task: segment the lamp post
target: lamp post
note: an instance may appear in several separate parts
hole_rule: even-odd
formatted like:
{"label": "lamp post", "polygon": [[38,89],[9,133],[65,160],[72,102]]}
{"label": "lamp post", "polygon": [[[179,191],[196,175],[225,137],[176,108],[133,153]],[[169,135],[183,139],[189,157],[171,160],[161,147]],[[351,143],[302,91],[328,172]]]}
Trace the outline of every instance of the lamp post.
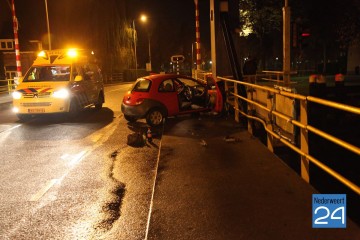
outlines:
{"label": "lamp post", "polygon": [[[134,50],[135,60],[135,67],[136,79],[137,77],[137,44],[136,45],[137,34],[135,25],[135,21],[138,19],[133,19],[132,23],[133,31]],[[149,45],[149,71],[151,71],[151,52],[150,33],[148,37]],[[139,20],[142,22],[147,22],[147,16],[145,15],[141,15]]]}
{"label": "lamp post", "polygon": [[135,21],[134,19],[132,23],[133,25],[133,33],[134,47],[135,63],[135,79],[137,79],[137,59],[136,44],[136,32],[135,25]]}
{"label": "lamp post", "polygon": [[50,26],[49,22],[48,11],[47,0],[45,0],[45,8],[46,12],[47,24],[48,38],[49,46],[49,50],[51,50],[51,43],[50,30]]}
{"label": "lamp post", "polygon": [[288,0],[285,0],[285,5],[283,8],[283,66],[284,82],[287,86],[288,85],[290,80],[290,70],[291,66],[290,65],[290,14],[291,16],[290,8],[288,4]]}
{"label": "lamp post", "polygon": [[[149,62],[147,66],[147,70],[150,71],[151,71],[151,46],[150,31],[148,34],[148,44],[149,58]],[[145,23],[146,23],[148,18],[147,17],[146,15],[141,15],[140,20]]]}

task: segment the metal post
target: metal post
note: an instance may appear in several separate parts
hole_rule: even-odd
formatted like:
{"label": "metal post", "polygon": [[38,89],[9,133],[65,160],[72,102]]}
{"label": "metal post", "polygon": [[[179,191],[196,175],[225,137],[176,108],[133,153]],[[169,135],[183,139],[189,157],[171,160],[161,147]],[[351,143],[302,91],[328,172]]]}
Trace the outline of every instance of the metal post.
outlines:
{"label": "metal post", "polygon": [[[240,114],[238,109],[240,109],[240,106],[238,97],[234,97],[234,101],[235,113],[235,120],[236,122],[240,122],[240,119],[239,114]],[[236,95],[240,94],[238,92],[238,85],[235,81],[234,84],[234,94]]]}
{"label": "metal post", "polygon": [[215,21],[214,0],[210,0],[210,21],[211,39],[211,51],[212,69],[212,75],[215,80],[216,80],[217,73],[216,72],[216,52],[215,33]]}
{"label": "metal post", "polygon": [[148,37],[149,47],[148,45],[149,51],[149,70],[151,71],[152,70],[151,61],[151,44],[150,33],[149,33]]}
{"label": "metal post", "polygon": [[45,8],[46,12],[47,24],[48,38],[49,46],[49,50],[53,49],[51,47],[51,43],[50,28],[49,19],[48,15],[48,11],[47,0],[45,0]]}
{"label": "metal post", "polygon": [[196,78],[194,70],[194,50],[193,43],[191,43],[191,65],[192,77],[195,78]]}
{"label": "metal post", "polygon": [[[309,183],[310,181],[309,165],[309,161],[305,156],[301,156],[301,176],[305,181]],[[300,139],[301,151],[306,154],[310,153],[309,152],[308,136],[308,132],[307,129],[301,128],[300,135]],[[300,121],[303,125],[307,126],[308,122],[307,103],[306,101],[302,100],[300,104]]]}
{"label": "metal post", "polygon": [[283,67],[284,81],[285,85],[288,85],[290,81],[289,77],[290,75],[290,8],[288,5],[288,0],[285,0],[285,5],[283,8]]}
{"label": "metal post", "polygon": [[198,4],[198,0],[194,0],[195,6],[195,11],[196,29],[196,56],[197,62],[196,60],[197,70],[199,70],[201,69],[201,59],[200,36],[199,16]]}
{"label": "metal post", "polygon": [[137,79],[137,56],[136,37],[135,21],[134,19],[133,21],[133,32],[134,48],[135,64],[135,79]]}
{"label": "metal post", "polygon": [[[275,95],[271,95],[271,94],[268,90],[267,95],[267,101],[266,99],[267,106],[267,110],[268,108],[271,112],[271,109],[273,109],[273,97],[277,97]],[[269,133],[267,133],[267,145],[268,149],[272,152],[274,152],[274,148],[273,141],[274,140],[273,136]],[[269,119],[266,127],[271,131],[273,130],[272,121],[273,115],[271,114],[269,114]]]}
{"label": "metal post", "polygon": [[[250,118],[247,122],[248,124],[248,132],[252,135],[254,135],[253,122]],[[254,93],[254,89],[252,88],[248,91],[247,92],[247,99],[251,99],[251,101],[254,101],[254,96],[253,98]],[[254,107],[252,104],[248,104],[248,114],[253,115],[254,115],[253,111]]]}
{"label": "metal post", "polygon": [[21,77],[22,75],[21,68],[20,51],[19,47],[18,30],[18,23],[15,12],[15,7],[14,0],[12,0],[12,11],[13,23],[13,27],[15,46],[16,63],[17,69],[17,77]]}

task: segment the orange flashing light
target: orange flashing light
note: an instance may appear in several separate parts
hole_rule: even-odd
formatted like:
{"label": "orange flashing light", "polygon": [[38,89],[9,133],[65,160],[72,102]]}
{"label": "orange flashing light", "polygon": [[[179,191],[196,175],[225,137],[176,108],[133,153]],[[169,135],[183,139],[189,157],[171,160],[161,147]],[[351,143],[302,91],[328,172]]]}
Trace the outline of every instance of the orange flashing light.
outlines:
{"label": "orange flashing light", "polygon": [[76,49],[69,49],[67,53],[68,56],[73,58],[77,57],[78,54]]}
{"label": "orange flashing light", "polygon": [[47,58],[47,55],[45,51],[40,51],[37,56],[39,57],[46,58]]}

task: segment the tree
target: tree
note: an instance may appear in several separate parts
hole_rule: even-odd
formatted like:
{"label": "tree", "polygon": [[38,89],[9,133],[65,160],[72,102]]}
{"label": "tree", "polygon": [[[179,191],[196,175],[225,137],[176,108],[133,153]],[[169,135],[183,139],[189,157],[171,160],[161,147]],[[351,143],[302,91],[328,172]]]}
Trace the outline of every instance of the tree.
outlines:
{"label": "tree", "polygon": [[[248,38],[257,38],[259,45],[259,52],[261,59],[261,65],[265,66],[266,64],[268,50],[273,48],[274,40],[273,42],[274,36],[276,40],[276,38],[281,37],[281,28],[282,20],[281,3],[277,0],[239,0],[239,4],[242,15],[240,17],[240,24],[242,29],[247,28],[245,27],[252,29],[252,32]],[[281,40],[281,38],[277,40]]]}
{"label": "tree", "polygon": [[[291,8],[291,13],[292,23],[296,23],[299,29],[307,29],[312,36],[302,40],[308,42],[308,47],[301,50],[300,57],[311,59],[315,62],[324,62],[323,71],[326,71],[326,61],[329,57],[335,58],[347,51],[349,44],[359,38],[360,26],[360,20],[359,3],[355,0],[347,0],[331,2],[324,0],[314,0],[293,1],[289,0],[289,4]],[[241,27],[252,27],[253,33],[248,38],[257,38],[259,42],[259,47],[263,61],[269,57],[264,54],[274,47],[276,43],[282,42],[281,36],[282,16],[281,10],[284,4],[284,0],[239,0],[240,9],[242,13],[240,20]]]}
{"label": "tree", "polygon": [[125,10],[126,0],[110,0],[104,1],[96,0],[92,0],[90,12],[91,12],[91,23],[93,34],[90,34],[92,41],[91,45],[95,46],[100,52],[101,58],[103,61],[103,69],[108,72],[119,71],[133,66],[134,59],[132,30],[130,28],[130,24],[126,19],[126,14]]}

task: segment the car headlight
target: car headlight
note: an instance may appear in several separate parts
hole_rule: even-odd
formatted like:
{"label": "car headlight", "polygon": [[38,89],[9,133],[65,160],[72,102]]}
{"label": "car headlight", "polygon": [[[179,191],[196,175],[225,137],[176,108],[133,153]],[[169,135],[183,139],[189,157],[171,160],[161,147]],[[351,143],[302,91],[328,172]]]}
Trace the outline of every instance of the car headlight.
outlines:
{"label": "car headlight", "polygon": [[53,97],[58,98],[64,98],[62,99],[68,98],[70,94],[68,89],[61,89],[57,91],[54,91],[53,93]]}
{"label": "car headlight", "polygon": [[12,94],[13,99],[20,99],[22,97],[22,93],[17,91],[14,91]]}

